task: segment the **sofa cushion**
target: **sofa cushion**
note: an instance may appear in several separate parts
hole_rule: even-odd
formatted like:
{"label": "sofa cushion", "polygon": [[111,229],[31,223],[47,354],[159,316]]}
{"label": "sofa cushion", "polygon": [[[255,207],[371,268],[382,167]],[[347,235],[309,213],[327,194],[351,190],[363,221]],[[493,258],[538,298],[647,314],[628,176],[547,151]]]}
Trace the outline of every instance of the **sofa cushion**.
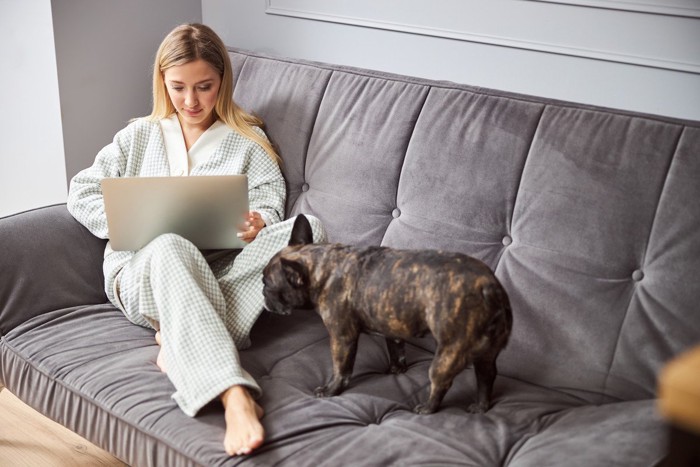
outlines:
{"label": "sofa cushion", "polygon": [[[506,463],[509,467],[609,466],[636,466],[659,465],[665,452],[659,450],[659,443],[665,448],[667,431],[655,406],[648,401],[633,401],[595,406],[580,407],[561,411],[541,418],[537,432],[524,438],[518,448],[513,450]],[[653,439],[658,441],[650,443],[646,442]]]}
{"label": "sofa cushion", "polygon": [[[311,93],[313,102],[321,95],[306,155],[284,161],[288,173],[303,174],[302,190],[291,205],[291,213],[307,212],[320,218],[327,227],[331,241],[410,248],[438,248],[468,253],[490,264],[510,295],[514,318],[512,340],[499,359],[501,374],[540,385],[563,388],[573,394],[596,393],[600,402],[654,397],[656,374],[664,362],[697,342],[700,330],[697,307],[698,291],[687,282],[700,274],[700,215],[682,215],[700,195],[700,124],[623,112],[458,85],[309,62],[279,61],[234,50],[236,60],[245,62],[235,88],[241,96],[258,95],[260,83],[270,78],[264,70],[274,61],[277,75],[332,71],[324,91]],[[248,110],[271,112],[267,101],[249,100]],[[270,134],[283,133],[287,124],[274,119],[269,122]],[[299,109],[307,128],[312,124],[303,104]]]}
{"label": "sofa cushion", "polygon": [[[524,170],[514,211],[513,242],[505,251],[497,271],[514,301],[515,321],[510,351],[503,360],[503,369],[510,375],[535,380],[547,386],[569,387],[623,399],[652,397],[655,392],[655,374],[664,360],[639,358],[629,353],[617,355],[619,343],[627,341],[627,333],[645,329],[645,316],[657,314],[660,306],[640,298],[658,288],[657,281],[660,274],[677,277],[700,274],[700,264],[689,255],[670,269],[659,270],[647,254],[654,228],[663,227],[656,221],[668,204],[659,204],[667,194],[677,189],[670,174],[683,126],[587,110],[548,107],[545,111]],[[670,350],[665,359],[692,343],[686,330],[678,331],[689,340],[677,340],[677,335],[647,335],[648,342],[638,342],[641,354],[656,347]],[[700,336],[700,323],[691,304],[696,293],[690,290],[678,290],[680,300],[675,299],[675,312]],[[689,195],[700,196],[700,184],[681,188]],[[691,242],[686,244],[688,254],[698,247]]]}
{"label": "sofa cushion", "polygon": [[[514,465],[523,465],[546,452],[560,456],[559,447],[546,448],[546,443],[565,444],[562,434],[579,430],[585,433],[599,432],[609,421],[611,412],[622,421],[614,426],[619,439],[632,436],[640,446],[623,446],[619,453],[651,465],[663,455],[663,441],[658,435],[662,425],[653,414],[653,401],[608,404],[597,409],[585,409],[590,400],[505,377],[497,377],[493,407],[484,415],[468,415],[464,409],[475,397],[475,382],[471,368],[459,375],[437,414],[415,415],[411,409],[427,396],[428,368],[433,355],[420,344],[407,346],[409,370],[403,375],[387,375],[388,361],[382,338],[362,336],[354,374],[348,389],[340,396],[320,400],[313,396],[313,389],[330,379],[331,367],[328,335],[316,314],[299,311],[290,316],[263,314],[252,332],[253,347],[241,353],[241,361],[262,386],[266,443],[253,457],[226,457],[221,445],[224,431],[223,410],[218,402],[209,403],[194,419],[184,415],[170,397],[175,389],[154,362],[157,354],[153,331],[130,324],[119,311],[108,305],[61,309],[35,318],[4,335],[0,347],[0,375],[21,399],[132,465],[325,465],[390,465],[410,459],[412,464],[449,465],[501,465],[511,458]],[[587,411],[586,418],[574,415],[581,410]],[[575,453],[582,447],[577,444],[569,449]],[[640,423],[622,423],[639,419]]]}
{"label": "sofa cushion", "polygon": [[411,135],[428,92],[427,87],[399,81],[389,81],[373,77],[346,73],[334,73],[328,83],[310,142],[305,167],[305,190],[294,205],[291,213],[308,212],[322,212],[324,225],[332,241],[365,245],[380,244],[395,209],[398,183],[403,161]]}
{"label": "sofa cushion", "polygon": [[412,135],[400,176],[396,203],[401,214],[390,222],[382,241],[383,245],[396,248],[429,248],[463,252],[478,257],[494,268],[511,235],[512,211],[528,151],[544,107],[540,104],[466,92],[457,89],[433,87],[429,94]]}

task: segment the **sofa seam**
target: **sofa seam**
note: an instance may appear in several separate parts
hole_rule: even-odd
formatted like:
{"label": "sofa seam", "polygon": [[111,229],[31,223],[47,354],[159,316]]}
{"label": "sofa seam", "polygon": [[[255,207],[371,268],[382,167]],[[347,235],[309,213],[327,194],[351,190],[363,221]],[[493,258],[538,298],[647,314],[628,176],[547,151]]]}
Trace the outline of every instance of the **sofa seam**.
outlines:
{"label": "sofa seam", "polygon": [[[513,226],[515,219],[516,208],[525,174],[526,168],[531,158],[532,150],[545,113],[549,104],[542,104],[542,108],[530,140],[529,146],[525,156],[521,171],[512,205],[512,210],[510,216],[510,221],[508,222],[506,234],[513,238]],[[506,248],[500,248],[500,250],[496,261],[496,265],[494,268],[494,273],[498,270]]]}
{"label": "sofa seam", "polygon": [[[331,80],[335,73],[333,70],[327,70],[329,73],[324,86],[323,92],[320,94],[320,98],[313,114],[314,118],[313,124],[311,125],[308,139],[305,142],[305,148],[303,149],[302,178],[303,183],[307,183],[307,164],[310,145],[315,132],[316,126],[319,120],[320,109],[323,104]],[[300,194],[291,206],[289,206],[290,212],[292,212],[299,201]],[[289,216],[289,212],[284,215]],[[286,162],[282,159],[283,164]]]}
{"label": "sofa seam", "polygon": [[319,119],[320,111],[327,94],[330,83],[336,73],[332,70],[331,70],[325,82],[323,91],[320,95],[320,99],[318,100],[318,104],[314,112],[314,120],[311,126],[308,139],[306,141],[305,148],[303,154],[303,171],[302,176],[305,184],[307,179],[307,164],[310,145],[314,136]]}
{"label": "sofa seam", "polygon": [[[425,89],[425,95],[418,111],[405,147],[403,151],[403,156],[401,160],[400,168],[396,185],[396,190],[394,194],[394,206],[399,209],[399,190],[403,177],[406,159],[414,137],[416,128],[422,114],[425,108],[425,106],[433,90],[432,86],[425,85],[421,86]],[[388,229],[392,222],[393,218],[387,225],[384,231],[380,245],[383,245]]]}
{"label": "sofa seam", "polygon": [[[676,139],[673,150],[670,156],[663,183],[661,187],[649,230],[643,253],[640,262],[639,267],[644,269],[651,240],[656,225],[660,207],[672,168],[676,160],[678,150],[686,127],[682,127]],[[618,352],[622,332],[628,317],[632,303],[636,293],[638,284],[636,282],[633,286],[628,305],[618,327],[617,335],[614,348],[610,359],[601,391],[602,395],[607,395],[608,383],[610,378],[610,374]]]}
{"label": "sofa seam", "polygon": [[238,84],[238,82],[243,71],[250,57],[250,55],[245,54],[241,54],[239,55],[243,55],[244,59],[243,63],[241,64],[240,68],[236,77],[236,81],[237,82],[233,83],[233,87],[234,91]]}
{"label": "sofa seam", "polygon": [[672,168],[674,166],[683,136],[685,133],[686,127],[682,127],[679,132],[675,142],[674,147],[670,155],[668,165],[666,168],[666,172],[656,205],[654,213],[642,256],[640,267],[644,267],[645,262],[646,264],[647,255],[654,231],[657,224],[657,219],[662,200],[664,196]]}

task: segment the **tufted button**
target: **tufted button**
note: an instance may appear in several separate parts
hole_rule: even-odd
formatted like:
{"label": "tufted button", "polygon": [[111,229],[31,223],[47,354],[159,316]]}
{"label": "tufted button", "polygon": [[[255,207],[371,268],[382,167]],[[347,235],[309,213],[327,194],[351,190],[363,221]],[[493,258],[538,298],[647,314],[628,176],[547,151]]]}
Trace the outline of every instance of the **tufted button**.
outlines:
{"label": "tufted button", "polygon": [[310,187],[309,187],[308,183],[304,183],[301,188],[303,192],[307,192],[308,191]]}
{"label": "tufted button", "polygon": [[401,213],[401,211],[397,208],[395,208],[392,212],[392,216],[393,218],[397,218],[400,217]]}
{"label": "tufted button", "polygon": [[502,242],[503,246],[508,246],[512,244],[512,238],[508,235],[507,235],[503,237]]}
{"label": "tufted button", "polygon": [[640,281],[643,279],[644,275],[643,271],[639,270],[641,269],[636,269],[638,270],[633,271],[632,275],[632,279],[635,281]]}

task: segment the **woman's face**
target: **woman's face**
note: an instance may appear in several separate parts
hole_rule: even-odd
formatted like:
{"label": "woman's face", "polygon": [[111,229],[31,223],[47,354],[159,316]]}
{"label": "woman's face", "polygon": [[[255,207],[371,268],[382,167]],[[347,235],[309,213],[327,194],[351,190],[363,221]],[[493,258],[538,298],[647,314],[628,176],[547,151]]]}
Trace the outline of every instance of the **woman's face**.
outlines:
{"label": "woman's face", "polygon": [[166,69],[163,74],[164,81],[171,101],[179,116],[181,125],[205,129],[215,122],[214,111],[221,82],[218,72],[208,63],[203,60],[199,59],[183,65],[175,66]]}

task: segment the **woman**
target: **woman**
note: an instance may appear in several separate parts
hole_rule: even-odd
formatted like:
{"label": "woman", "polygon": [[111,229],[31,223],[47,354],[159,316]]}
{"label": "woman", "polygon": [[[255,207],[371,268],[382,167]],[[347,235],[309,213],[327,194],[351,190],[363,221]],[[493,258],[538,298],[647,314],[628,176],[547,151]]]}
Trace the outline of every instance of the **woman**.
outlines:
{"label": "woman", "polygon": [[[222,41],[209,27],[199,24],[177,26],[164,40],[157,53],[153,76],[153,109],[150,116],[135,120],[117,134],[112,143],[99,152],[93,165],[77,174],[71,181],[67,206],[72,215],[98,237],[109,238],[99,180],[108,177],[248,174],[250,208],[244,228],[238,235],[249,244],[237,256],[235,251],[217,258],[207,256],[186,239],[173,234],[162,235],[137,252],[113,251],[107,242],[104,261],[105,289],[110,300],[133,323],[155,329],[160,351],[157,362],[175,386],[174,399],[187,415],[193,416],[209,402],[219,396],[225,408],[226,429],[224,447],[229,455],[248,454],[263,443],[262,409],[254,400],[261,392],[256,382],[240,365],[237,350],[249,345],[249,332],[263,308],[261,272],[268,260],[288,242],[293,220],[282,222],[285,203],[285,186],[274,149],[260,127],[262,122],[240,109],[232,100],[232,75],[230,59]],[[311,218],[316,241],[324,240],[324,231],[317,219]]]}

